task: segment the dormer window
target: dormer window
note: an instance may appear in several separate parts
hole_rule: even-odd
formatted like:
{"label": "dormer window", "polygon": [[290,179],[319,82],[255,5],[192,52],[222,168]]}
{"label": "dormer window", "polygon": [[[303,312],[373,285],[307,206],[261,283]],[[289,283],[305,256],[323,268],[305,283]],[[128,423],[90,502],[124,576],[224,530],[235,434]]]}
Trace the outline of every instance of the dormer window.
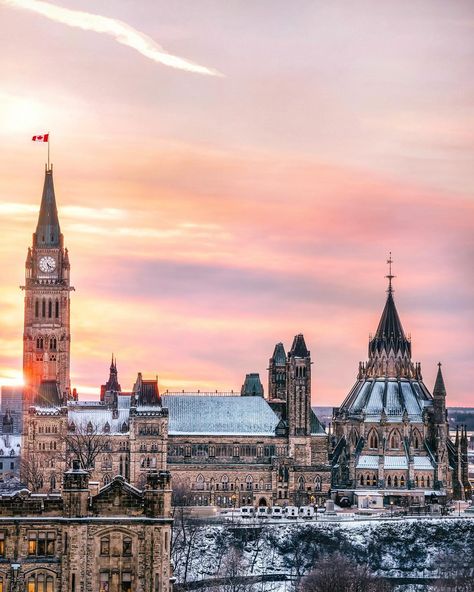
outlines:
{"label": "dormer window", "polygon": [[104,433],[110,433],[110,424],[107,422],[106,422],[103,429]]}

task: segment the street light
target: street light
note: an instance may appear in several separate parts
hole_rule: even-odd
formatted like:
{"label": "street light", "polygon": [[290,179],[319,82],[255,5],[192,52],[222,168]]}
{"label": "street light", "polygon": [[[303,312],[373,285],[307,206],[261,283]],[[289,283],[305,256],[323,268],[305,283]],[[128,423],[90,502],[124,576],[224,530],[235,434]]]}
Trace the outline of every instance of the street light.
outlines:
{"label": "street light", "polygon": [[393,503],[395,502],[391,501],[390,502],[390,506],[391,514],[390,512],[391,518],[393,518]]}
{"label": "street light", "polygon": [[236,496],[234,493],[231,497],[233,507],[232,510],[232,524],[234,521],[234,514],[235,510]]}

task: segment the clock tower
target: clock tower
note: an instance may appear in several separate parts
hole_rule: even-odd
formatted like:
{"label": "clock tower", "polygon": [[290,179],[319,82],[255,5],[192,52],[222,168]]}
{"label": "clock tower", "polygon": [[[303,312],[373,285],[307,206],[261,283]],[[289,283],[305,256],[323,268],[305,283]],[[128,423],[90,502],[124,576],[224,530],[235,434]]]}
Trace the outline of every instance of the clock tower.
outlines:
{"label": "clock tower", "polygon": [[67,249],[64,248],[59,222],[53,182],[52,164],[50,169],[46,168],[42,198],[38,221],[32,244],[28,251],[25,267],[25,285],[21,287],[25,291],[24,306],[23,366],[26,400],[28,404],[36,403],[45,406],[61,405],[70,395],[70,290],[70,267]]}

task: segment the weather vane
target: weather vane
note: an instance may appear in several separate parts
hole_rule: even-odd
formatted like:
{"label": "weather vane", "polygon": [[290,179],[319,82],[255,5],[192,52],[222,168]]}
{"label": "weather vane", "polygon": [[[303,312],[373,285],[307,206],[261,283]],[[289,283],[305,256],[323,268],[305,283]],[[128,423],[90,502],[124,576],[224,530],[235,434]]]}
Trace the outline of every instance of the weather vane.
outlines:
{"label": "weather vane", "polygon": [[385,276],[388,280],[389,278],[389,283],[388,292],[391,293],[393,292],[392,285],[392,281],[395,277],[397,277],[392,274],[392,265],[393,261],[391,252],[389,252],[389,257],[387,261],[387,263],[389,266],[389,275]]}

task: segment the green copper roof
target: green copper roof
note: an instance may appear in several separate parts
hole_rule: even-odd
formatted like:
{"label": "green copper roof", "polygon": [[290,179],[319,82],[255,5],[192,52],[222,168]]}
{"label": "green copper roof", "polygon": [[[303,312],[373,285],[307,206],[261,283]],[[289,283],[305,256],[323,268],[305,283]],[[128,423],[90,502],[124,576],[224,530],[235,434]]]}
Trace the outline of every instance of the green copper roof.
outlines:
{"label": "green copper roof", "polygon": [[60,246],[60,228],[54,190],[53,177],[52,169],[46,170],[40,210],[36,232],[36,247],[56,247]]}

